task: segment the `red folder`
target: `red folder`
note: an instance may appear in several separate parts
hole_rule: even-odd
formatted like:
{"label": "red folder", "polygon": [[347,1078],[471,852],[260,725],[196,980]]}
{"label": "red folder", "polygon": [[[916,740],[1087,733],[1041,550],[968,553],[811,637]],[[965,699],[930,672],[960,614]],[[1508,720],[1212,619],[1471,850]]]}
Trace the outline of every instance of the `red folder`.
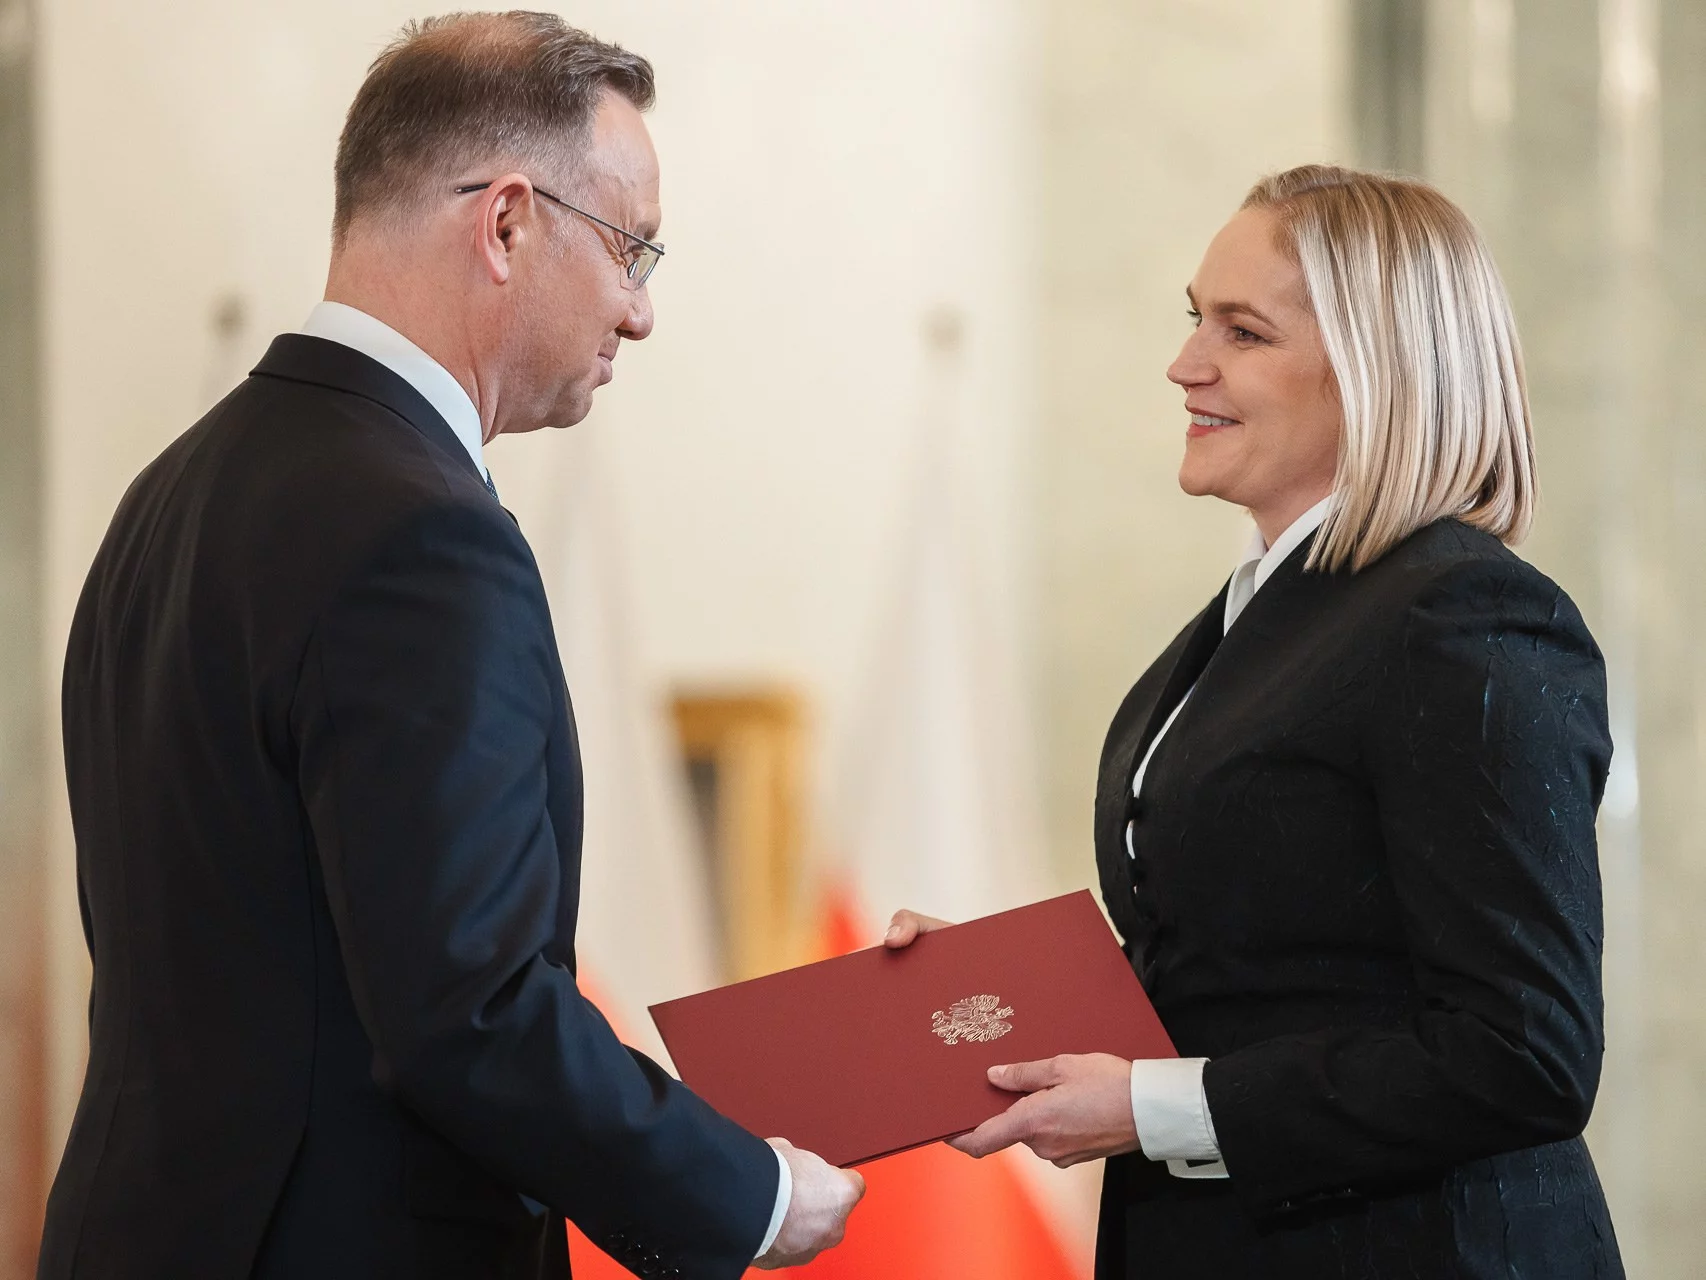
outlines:
{"label": "red folder", "polygon": [[844,1168],[963,1133],[1009,1107],[1017,1097],[987,1083],[988,1066],[1101,1051],[1127,1058],[1175,1057],[1177,1053],[1090,894],[1082,891],[924,935],[901,952],[878,947],[654,1006],[649,1010],[684,1082],[720,1111],[761,1137],[782,1137]]}

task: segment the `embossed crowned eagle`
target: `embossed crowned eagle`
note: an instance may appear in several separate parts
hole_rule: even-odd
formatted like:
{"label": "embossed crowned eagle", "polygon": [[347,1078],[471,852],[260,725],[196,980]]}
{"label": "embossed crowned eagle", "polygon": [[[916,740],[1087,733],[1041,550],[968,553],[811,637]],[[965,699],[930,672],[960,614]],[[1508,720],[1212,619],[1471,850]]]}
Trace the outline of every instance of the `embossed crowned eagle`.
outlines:
{"label": "embossed crowned eagle", "polygon": [[1013,1029],[1008,1019],[1014,1015],[1012,1006],[999,1007],[999,996],[981,993],[955,1002],[946,1009],[933,1012],[932,1031],[950,1046],[964,1040],[970,1043],[986,1043],[999,1039]]}

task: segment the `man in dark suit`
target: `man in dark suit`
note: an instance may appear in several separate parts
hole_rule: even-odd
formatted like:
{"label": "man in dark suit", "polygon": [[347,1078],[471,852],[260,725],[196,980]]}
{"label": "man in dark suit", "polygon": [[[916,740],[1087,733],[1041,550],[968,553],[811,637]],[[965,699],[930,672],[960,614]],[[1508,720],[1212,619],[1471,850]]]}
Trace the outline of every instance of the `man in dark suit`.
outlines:
{"label": "man in dark suit", "polygon": [[623,340],[645,338],[653,323],[645,281],[658,259],[658,168],[641,114],[653,97],[650,65],[540,14],[466,16],[414,25],[375,63],[352,108],[338,152],[334,254],[326,298],[303,333],[278,338],[251,377],[148,467],[127,492],[88,578],[74,621],[64,677],[65,751],[85,930],[93,957],[90,1060],[83,1095],[47,1212],[40,1277],[531,1277],[568,1275],[564,1215],[640,1276],[736,1277],[746,1266],[795,1264],[836,1242],[864,1184],[777,1139],[769,1146],[719,1115],[616,1037],[574,983],[582,791],[573,721],[537,566],[485,474],[481,447],[500,434],[580,421]]}

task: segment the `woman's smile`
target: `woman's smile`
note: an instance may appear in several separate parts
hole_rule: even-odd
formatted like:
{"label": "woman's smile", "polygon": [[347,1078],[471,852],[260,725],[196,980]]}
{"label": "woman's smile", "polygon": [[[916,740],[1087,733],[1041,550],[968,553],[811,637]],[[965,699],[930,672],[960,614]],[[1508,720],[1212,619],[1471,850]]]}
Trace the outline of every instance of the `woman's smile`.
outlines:
{"label": "woman's smile", "polygon": [[1187,436],[1193,438],[1210,435],[1224,428],[1241,425],[1236,419],[1209,414],[1191,410]]}

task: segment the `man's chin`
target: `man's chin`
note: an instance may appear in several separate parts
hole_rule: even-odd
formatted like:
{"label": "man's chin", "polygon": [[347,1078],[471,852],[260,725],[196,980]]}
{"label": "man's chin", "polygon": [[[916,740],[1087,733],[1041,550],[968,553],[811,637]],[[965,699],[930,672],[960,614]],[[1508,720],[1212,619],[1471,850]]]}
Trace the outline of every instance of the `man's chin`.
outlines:
{"label": "man's chin", "polygon": [[594,397],[590,388],[584,391],[579,391],[559,401],[541,425],[556,429],[566,429],[582,422],[591,412]]}
{"label": "man's chin", "polygon": [[592,399],[589,395],[583,400],[565,408],[565,410],[557,416],[552,425],[560,429],[566,429],[579,424],[588,416],[592,408]]}
{"label": "man's chin", "polygon": [[506,423],[501,430],[501,435],[528,434],[545,429],[566,429],[578,424],[588,415],[591,405],[587,403],[552,410],[526,421]]}

